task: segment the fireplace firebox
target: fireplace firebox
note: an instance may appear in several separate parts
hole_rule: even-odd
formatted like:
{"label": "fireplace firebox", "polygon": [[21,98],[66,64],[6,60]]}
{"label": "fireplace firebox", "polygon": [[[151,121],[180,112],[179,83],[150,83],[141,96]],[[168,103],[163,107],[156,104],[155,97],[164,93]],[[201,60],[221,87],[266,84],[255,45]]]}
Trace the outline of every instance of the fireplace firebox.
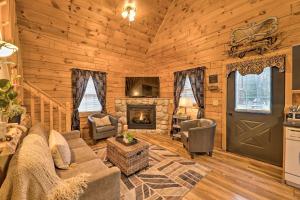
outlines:
{"label": "fireplace firebox", "polygon": [[128,128],[131,129],[156,129],[156,105],[127,105],[127,120]]}

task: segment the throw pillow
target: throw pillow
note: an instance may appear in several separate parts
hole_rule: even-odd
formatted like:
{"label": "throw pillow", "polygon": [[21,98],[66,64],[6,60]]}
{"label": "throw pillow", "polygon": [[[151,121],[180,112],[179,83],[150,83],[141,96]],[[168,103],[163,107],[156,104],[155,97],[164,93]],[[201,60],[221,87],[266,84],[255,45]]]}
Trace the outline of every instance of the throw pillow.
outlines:
{"label": "throw pillow", "polygon": [[104,116],[106,117],[99,118],[93,117],[93,119],[97,127],[100,126],[110,126],[111,124],[111,120],[110,122],[109,116]]}
{"label": "throw pillow", "polygon": [[56,167],[60,169],[67,169],[69,166],[71,162],[71,152],[68,144],[65,138],[58,132],[54,130],[51,130],[50,132],[49,141],[49,145],[54,162]]}

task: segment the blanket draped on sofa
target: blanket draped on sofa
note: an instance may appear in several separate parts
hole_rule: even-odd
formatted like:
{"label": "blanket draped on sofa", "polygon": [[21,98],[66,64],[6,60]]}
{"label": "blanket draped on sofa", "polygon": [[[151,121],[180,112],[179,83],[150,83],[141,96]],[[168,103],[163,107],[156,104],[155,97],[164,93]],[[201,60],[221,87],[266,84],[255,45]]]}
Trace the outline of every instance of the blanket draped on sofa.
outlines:
{"label": "blanket draped on sofa", "polygon": [[40,200],[44,199],[51,200],[72,200],[79,199],[80,194],[83,193],[84,189],[87,187],[85,175],[81,175],[65,180],[60,179],[55,172],[55,168],[49,147],[46,140],[42,136],[35,134],[29,134],[24,140],[18,151],[13,157],[9,166],[10,169],[4,182],[0,190],[0,200]]}

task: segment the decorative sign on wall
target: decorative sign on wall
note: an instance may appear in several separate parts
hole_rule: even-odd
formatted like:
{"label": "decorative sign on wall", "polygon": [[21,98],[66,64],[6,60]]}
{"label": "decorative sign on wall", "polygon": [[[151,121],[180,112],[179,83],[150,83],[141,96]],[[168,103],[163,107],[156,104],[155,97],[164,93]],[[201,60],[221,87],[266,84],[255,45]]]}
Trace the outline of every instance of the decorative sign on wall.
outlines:
{"label": "decorative sign on wall", "polygon": [[208,88],[210,91],[217,91],[219,89],[218,84],[218,75],[216,74],[212,75],[209,75],[209,81],[208,79],[209,83]]}
{"label": "decorative sign on wall", "polygon": [[247,53],[254,52],[261,55],[267,51],[272,50],[277,48],[280,43],[279,35],[278,30],[278,19],[275,17],[271,17],[259,23],[253,23],[246,27],[241,27],[234,30],[231,35],[230,49],[228,52],[229,56],[243,58]]}
{"label": "decorative sign on wall", "polygon": [[214,74],[215,75],[209,75],[209,84],[219,83],[218,82],[218,75]]}

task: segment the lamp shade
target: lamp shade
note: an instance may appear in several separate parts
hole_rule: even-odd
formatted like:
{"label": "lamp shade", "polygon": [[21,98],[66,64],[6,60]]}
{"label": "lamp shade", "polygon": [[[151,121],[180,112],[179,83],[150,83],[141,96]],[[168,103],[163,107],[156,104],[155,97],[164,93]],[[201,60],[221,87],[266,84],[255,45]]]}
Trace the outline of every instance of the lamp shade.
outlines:
{"label": "lamp shade", "polygon": [[179,106],[182,107],[193,107],[193,102],[191,98],[187,97],[181,97],[179,102]]}
{"label": "lamp shade", "polygon": [[17,50],[18,52],[18,47],[12,44],[8,43],[4,41],[0,41],[0,57],[5,58],[3,57],[8,57],[15,53]]}

